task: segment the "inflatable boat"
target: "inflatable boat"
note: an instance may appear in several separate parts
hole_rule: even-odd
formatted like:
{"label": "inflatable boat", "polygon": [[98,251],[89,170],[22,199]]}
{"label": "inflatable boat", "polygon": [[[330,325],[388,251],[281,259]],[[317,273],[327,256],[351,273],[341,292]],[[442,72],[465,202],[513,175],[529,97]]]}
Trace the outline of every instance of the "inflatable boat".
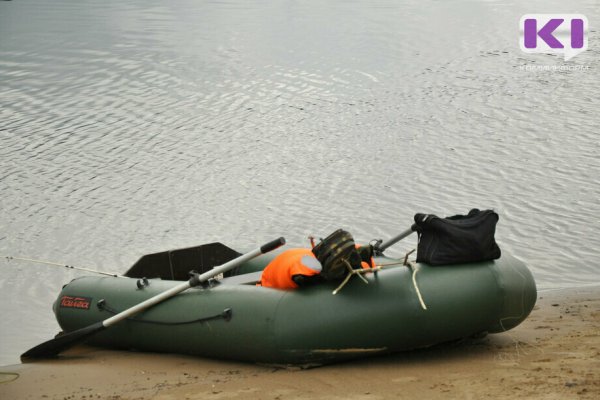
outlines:
{"label": "inflatable boat", "polygon": [[[523,262],[504,252],[501,258],[491,261],[443,266],[436,266],[380,256],[375,258],[377,269],[349,278],[344,286],[329,282],[294,290],[281,290],[257,286],[261,271],[276,254],[261,255],[216,278],[178,294],[89,338],[89,344],[117,349],[175,353],[279,365],[313,366],[380,354],[386,354],[425,347],[485,333],[501,333],[518,325],[529,315],[536,301],[536,287],[533,277]],[[241,254],[219,243],[205,245],[144,256],[122,277],[85,277],[76,279],[64,286],[53,307],[57,320],[64,332],[71,332],[102,321],[175,286],[189,278],[189,271],[200,264],[204,270]]]}

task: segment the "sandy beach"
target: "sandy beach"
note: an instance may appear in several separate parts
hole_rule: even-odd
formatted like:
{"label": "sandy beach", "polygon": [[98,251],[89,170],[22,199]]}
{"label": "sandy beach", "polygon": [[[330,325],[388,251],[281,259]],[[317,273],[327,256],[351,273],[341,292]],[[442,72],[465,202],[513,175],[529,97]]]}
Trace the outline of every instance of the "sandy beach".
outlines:
{"label": "sandy beach", "polygon": [[600,287],[541,292],[538,296],[538,303],[530,316],[522,325],[507,333],[406,353],[305,370],[289,369],[172,355],[111,351],[87,347],[74,348],[59,360],[0,367],[0,399],[246,399],[301,399],[466,398],[512,398],[561,399],[570,398],[595,399],[600,397]]}

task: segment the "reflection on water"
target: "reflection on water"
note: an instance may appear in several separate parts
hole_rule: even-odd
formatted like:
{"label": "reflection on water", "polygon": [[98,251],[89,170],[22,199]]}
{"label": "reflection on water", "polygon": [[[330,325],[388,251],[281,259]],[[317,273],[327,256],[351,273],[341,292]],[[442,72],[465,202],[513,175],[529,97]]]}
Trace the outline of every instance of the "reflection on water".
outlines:
{"label": "reflection on water", "polygon": [[[343,225],[359,239],[388,238],[409,226],[416,211],[446,215],[466,212],[470,207],[495,208],[501,216],[497,237],[501,247],[528,262],[541,288],[562,287],[598,282],[598,233],[600,161],[597,156],[600,128],[597,66],[599,53],[593,46],[570,62],[590,66],[592,71],[526,72],[519,66],[562,64],[560,57],[521,54],[517,41],[519,16],[531,11],[531,3],[485,1],[317,2],[77,1],[46,2],[25,0],[0,3],[0,255],[22,255],[121,272],[146,253],[218,240],[242,250],[284,234],[293,245],[305,244],[308,233],[324,235]],[[1,331],[0,363],[16,362],[19,353],[58,331],[49,308],[61,285],[80,273],[23,263],[0,261]],[[595,22],[600,18],[593,1],[579,1],[576,10]],[[415,245],[414,236],[389,251],[399,256]],[[564,5],[538,1],[539,10],[555,11]],[[598,40],[598,32],[590,31],[590,44]]]}

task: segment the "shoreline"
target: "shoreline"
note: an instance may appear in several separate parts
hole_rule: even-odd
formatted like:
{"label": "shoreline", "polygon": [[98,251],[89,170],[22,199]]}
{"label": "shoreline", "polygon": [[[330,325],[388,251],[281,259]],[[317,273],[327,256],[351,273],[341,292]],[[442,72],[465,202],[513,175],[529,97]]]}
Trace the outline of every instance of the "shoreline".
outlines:
{"label": "shoreline", "polygon": [[565,289],[550,289],[538,293],[537,303],[531,314],[521,325],[505,333],[388,356],[370,358],[305,370],[280,368],[178,355],[115,351],[82,346],[71,351],[62,359],[0,367],[0,398],[15,399],[206,399],[241,399],[249,397],[260,399],[309,398],[379,399],[388,398],[481,398],[491,396],[495,398],[523,397],[545,399],[579,398],[592,399],[600,397],[600,286]]}

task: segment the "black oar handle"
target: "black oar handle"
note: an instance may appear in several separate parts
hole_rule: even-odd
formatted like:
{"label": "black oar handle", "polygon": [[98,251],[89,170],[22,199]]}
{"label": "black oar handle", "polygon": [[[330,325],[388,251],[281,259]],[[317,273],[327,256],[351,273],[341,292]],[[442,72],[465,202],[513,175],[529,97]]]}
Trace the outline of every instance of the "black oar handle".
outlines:
{"label": "black oar handle", "polygon": [[285,244],[286,242],[285,237],[281,237],[277,239],[267,243],[260,247],[260,250],[262,254],[264,254],[274,250],[279,247]]}

